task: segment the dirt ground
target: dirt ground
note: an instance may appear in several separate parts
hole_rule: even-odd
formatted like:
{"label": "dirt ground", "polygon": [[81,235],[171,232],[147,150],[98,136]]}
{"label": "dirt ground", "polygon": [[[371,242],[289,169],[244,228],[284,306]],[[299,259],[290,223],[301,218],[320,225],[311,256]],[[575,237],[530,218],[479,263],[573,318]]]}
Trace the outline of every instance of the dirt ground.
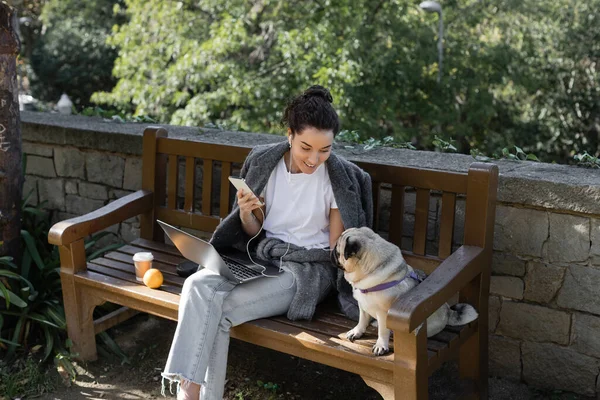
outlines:
{"label": "dirt ground", "polygon": [[[325,400],[350,399],[373,400],[382,398],[356,375],[239,341],[231,340],[225,399],[230,400],[271,399],[306,399]],[[160,373],[164,365],[176,323],[141,314],[111,330],[111,335],[131,360],[131,364],[121,364],[119,359],[103,356],[98,361],[79,366],[81,374],[69,388],[61,384],[55,392],[37,398],[50,400],[99,399],[162,399]],[[554,400],[585,399],[577,395],[556,393],[546,394],[530,388],[525,385],[490,377],[490,400],[550,399]],[[437,400],[456,398],[460,390],[457,380],[456,365],[449,364],[430,377],[430,399]],[[167,387],[166,399],[174,399]]]}

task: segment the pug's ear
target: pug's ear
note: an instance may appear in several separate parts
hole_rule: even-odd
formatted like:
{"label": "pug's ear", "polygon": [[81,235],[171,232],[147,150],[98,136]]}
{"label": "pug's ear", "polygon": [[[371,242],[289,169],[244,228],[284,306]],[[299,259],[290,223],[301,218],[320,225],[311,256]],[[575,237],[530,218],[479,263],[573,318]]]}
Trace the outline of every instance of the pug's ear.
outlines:
{"label": "pug's ear", "polygon": [[358,253],[360,249],[361,245],[359,241],[350,237],[346,240],[346,243],[344,247],[344,259],[347,260]]}

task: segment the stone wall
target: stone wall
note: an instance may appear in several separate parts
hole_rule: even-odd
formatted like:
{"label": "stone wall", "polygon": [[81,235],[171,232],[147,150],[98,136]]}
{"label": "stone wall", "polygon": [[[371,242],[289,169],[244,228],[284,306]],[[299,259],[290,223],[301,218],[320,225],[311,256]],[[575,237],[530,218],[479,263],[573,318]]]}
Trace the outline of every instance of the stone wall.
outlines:
{"label": "stone wall", "polygon": [[[600,171],[541,163],[501,161],[495,232],[490,301],[490,371],[492,375],[507,377],[540,387],[566,390],[589,395],[599,394],[600,352]],[[32,202],[48,201],[47,208],[53,211],[53,220],[58,221],[95,210],[113,200],[141,188],[141,137],[145,125],[120,123],[93,118],[24,112],[22,116],[23,150],[28,155],[24,194],[33,189]],[[335,151],[350,159],[464,172],[473,160],[470,156],[384,148],[366,152],[337,146]],[[190,140],[250,146],[282,139],[273,135],[231,132],[167,126],[170,136]],[[430,204],[428,252],[435,252],[435,239],[439,230],[440,200],[432,196]],[[139,223],[135,218],[110,229],[128,242],[139,235]],[[463,231],[464,201],[458,199],[455,231],[456,245],[460,244]],[[407,236],[414,219],[414,195],[408,194],[405,219]],[[384,205],[380,218],[381,224],[385,228],[389,194],[384,187],[381,199]],[[408,236],[401,246],[407,248],[412,245]]]}
{"label": "stone wall", "polygon": [[[142,165],[140,156],[124,153],[110,153],[73,147],[50,145],[30,142],[24,139],[23,151],[26,155],[26,172],[23,193],[24,197],[31,193],[29,203],[36,205],[43,201],[47,202],[44,207],[52,211],[52,223],[91,212],[107,204],[111,201],[141,189],[141,179]],[[129,242],[139,236],[139,222],[136,217],[130,220],[107,229]],[[110,235],[98,242],[100,246],[116,240],[116,235]]]}

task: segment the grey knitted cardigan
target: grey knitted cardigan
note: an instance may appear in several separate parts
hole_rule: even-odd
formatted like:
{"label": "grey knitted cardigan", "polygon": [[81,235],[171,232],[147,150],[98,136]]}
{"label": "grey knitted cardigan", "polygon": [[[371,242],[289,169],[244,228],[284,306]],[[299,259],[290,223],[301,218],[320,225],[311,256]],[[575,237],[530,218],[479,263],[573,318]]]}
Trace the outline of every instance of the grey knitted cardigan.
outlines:
{"label": "grey knitted cardigan", "polygon": [[[334,196],[340,212],[345,229],[355,227],[372,226],[373,208],[370,176],[356,165],[332,153],[326,162]],[[313,288],[314,290],[297,291],[291,305],[287,318],[294,319],[311,319],[315,310],[319,289],[333,280],[338,291],[338,299],[341,310],[349,317],[358,320],[358,308],[352,296],[352,289],[343,277],[342,270],[335,271],[331,262],[323,261],[322,268],[314,269],[319,276],[313,276],[306,273],[294,274],[298,288]],[[240,175],[257,195],[263,191],[274,168],[289,149],[287,140],[280,143],[256,146],[247,157],[242,167]],[[231,247],[246,252],[246,243],[250,238],[242,228],[237,201],[230,214],[222,220],[213,234],[211,242],[217,249]]]}

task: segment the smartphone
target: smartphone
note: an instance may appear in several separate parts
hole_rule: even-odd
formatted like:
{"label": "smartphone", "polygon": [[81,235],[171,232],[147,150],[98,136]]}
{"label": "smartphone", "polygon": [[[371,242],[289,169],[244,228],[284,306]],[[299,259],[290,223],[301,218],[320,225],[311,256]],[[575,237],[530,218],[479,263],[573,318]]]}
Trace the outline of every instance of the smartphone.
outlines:
{"label": "smartphone", "polygon": [[262,206],[264,205],[264,203],[260,201],[259,197],[252,191],[243,178],[241,178],[229,176],[230,181],[237,190],[238,190],[242,189],[245,193],[249,192],[253,193],[258,200],[258,204]]}

